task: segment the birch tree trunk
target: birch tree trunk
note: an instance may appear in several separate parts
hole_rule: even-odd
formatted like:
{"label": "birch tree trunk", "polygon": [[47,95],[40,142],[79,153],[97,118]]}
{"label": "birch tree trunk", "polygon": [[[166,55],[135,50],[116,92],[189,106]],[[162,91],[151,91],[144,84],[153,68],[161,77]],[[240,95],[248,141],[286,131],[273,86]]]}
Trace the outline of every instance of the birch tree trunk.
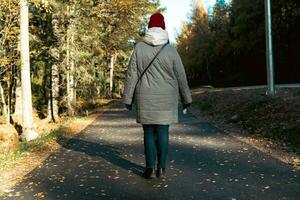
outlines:
{"label": "birch tree trunk", "polygon": [[2,105],[3,110],[3,112],[2,110],[4,117],[5,115],[6,123],[8,124],[10,120],[8,119],[10,119],[9,112],[5,97],[4,92],[4,90],[0,81],[0,94],[1,100],[3,107]]}
{"label": "birch tree trunk", "polygon": [[21,75],[22,97],[22,106],[23,128],[22,139],[29,141],[37,138],[38,134],[32,130],[33,126],[32,105],[31,81],[30,78],[30,68],[29,45],[29,25],[28,8],[28,4],[27,0],[20,0],[20,29],[21,63]]}
{"label": "birch tree trunk", "polygon": [[111,99],[113,96],[113,84],[114,78],[113,80],[114,76],[114,65],[116,57],[115,55],[112,55],[110,61],[110,68],[109,66],[110,70],[110,74],[109,83],[110,81],[109,87],[110,85],[109,90],[109,95]]}
{"label": "birch tree trunk", "polygon": [[54,13],[52,17],[52,24],[54,35],[56,40],[51,51],[51,55],[54,60],[54,62],[52,66],[51,67],[51,88],[49,96],[48,107],[48,118],[51,118],[54,123],[59,117],[58,113],[59,105],[58,107],[59,89],[59,66],[58,64],[60,59],[60,55],[58,47],[59,45],[58,37],[59,32],[59,28],[58,13]]}
{"label": "birch tree trunk", "polygon": [[59,119],[59,113],[58,115],[59,108],[58,104],[59,92],[59,69],[58,64],[53,64],[51,70],[51,88],[49,96],[48,105],[48,118],[55,122]]}

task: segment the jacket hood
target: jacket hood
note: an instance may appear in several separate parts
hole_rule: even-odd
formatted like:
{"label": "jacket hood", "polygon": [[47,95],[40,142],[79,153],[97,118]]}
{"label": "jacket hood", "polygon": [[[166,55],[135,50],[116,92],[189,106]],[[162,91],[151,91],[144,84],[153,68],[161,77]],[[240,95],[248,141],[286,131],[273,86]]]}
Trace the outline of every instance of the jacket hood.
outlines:
{"label": "jacket hood", "polygon": [[169,39],[169,37],[168,32],[164,30],[161,28],[157,27],[153,27],[153,28],[148,29],[144,38],[144,42],[145,42],[151,45],[156,46],[162,45],[167,43]]}

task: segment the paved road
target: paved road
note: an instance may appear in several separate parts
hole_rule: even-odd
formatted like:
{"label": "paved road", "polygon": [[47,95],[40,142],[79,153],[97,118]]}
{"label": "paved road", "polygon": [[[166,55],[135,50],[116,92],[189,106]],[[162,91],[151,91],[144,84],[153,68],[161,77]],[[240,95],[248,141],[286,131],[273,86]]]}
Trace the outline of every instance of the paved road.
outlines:
{"label": "paved road", "polygon": [[[264,85],[248,86],[231,87],[219,88],[214,88],[213,86],[207,85],[205,86],[201,86],[203,87],[193,89],[193,93],[197,93],[201,92],[202,94],[204,88],[205,89],[220,90],[224,91],[233,90],[233,91],[238,90],[244,90],[261,89],[268,89],[268,85]],[[291,89],[300,88],[300,83],[295,83],[293,84],[276,84],[275,87],[277,89]]]}
{"label": "paved road", "polygon": [[142,129],[135,122],[133,112],[129,113],[122,109],[115,108],[102,114],[95,122],[88,127],[77,137],[67,142],[62,143],[63,147],[59,152],[52,155],[40,166],[27,175],[25,179],[15,187],[13,192],[0,199],[23,199],[27,200],[38,199],[52,200],[56,199],[85,200],[96,199],[141,200],[145,199],[158,200],[168,199],[173,200],[187,200],[191,199],[204,200],[269,200],[286,199],[293,200],[300,199],[300,172],[294,171],[291,167],[272,158],[220,132],[210,124],[197,119],[190,114],[180,117],[181,123],[171,126],[170,148],[168,176],[166,180],[146,180],[141,177],[144,165]]}

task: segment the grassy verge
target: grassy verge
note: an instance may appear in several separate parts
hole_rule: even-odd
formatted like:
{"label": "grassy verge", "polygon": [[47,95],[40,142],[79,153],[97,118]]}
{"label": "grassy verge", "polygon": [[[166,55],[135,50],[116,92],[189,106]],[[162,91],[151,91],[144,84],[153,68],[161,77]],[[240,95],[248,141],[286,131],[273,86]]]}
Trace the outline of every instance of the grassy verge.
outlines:
{"label": "grassy verge", "polygon": [[[68,138],[72,137],[78,133],[95,119],[96,113],[104,109],[110,108],[114,103],[110,100],[105,100],[101,99],[93,103],[90,102],[80,101],[78,105],[78,116],[74,117],[62,117],[58,123],[48,123],[43,129],[38,131],[40,134],[42,131],[42,136],[37,139],[33,141],[25,142],[20,142],[15,151],[5,154],[0,154],[0,171],[6,169],[14,167],[22,157],[32,153],[38,154],[46,151],[51,152],[54,148],[58,148],[59,141],[68,139]],[[89,116],[85,116],[87,112],[88,109]],[[49,131],[44,132],[46,128]]]}
{"label": "grassy verge", "polygon": [[[63,122],[64,123],[60,123],[53,125],[52,124],[52,129],[48,132],[44,133],[42,136],[37,139],[33,141],[25,142],[20,142],[15,151],[5,154],[0,154],[0,169],[6,169],[14,166],[22,156],[26,155],[30,153],[35,152],[36,153],[41,152],[46,149],[46,145],[50,146],[62,139],[67,135],[74,134],[73,130],[72,129],[75,124],[74,121],[81,122],[77,125],[81,126],[88,122],[88,118],[79,118],[75,119],[68,119]],[[47,151],[52,151],[49,149],[47,149]]]}
{"label": "grassy verge", "polygon": [[267,138],[280,143],[290,151],[300,153],[300,89],[280,89],[275,97],[269,97],[265,95],[265,89],[237,90],[213,90],[199,91],[194,96],[194,108],[200,110],[202,114],[210,118],[218,123],[228,124],[232,124],[246,130],[250,134],[254,136]]}

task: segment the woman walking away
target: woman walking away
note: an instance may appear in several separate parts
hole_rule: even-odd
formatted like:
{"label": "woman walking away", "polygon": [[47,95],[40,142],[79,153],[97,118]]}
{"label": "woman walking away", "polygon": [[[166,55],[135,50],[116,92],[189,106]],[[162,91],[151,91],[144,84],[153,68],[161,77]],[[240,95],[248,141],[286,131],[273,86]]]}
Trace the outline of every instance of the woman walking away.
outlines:
{"label": "woman walking away", "polygon": [[[147,32],[143,41],[138,43],[135,47],[127,70],[124,95],[124,102],[127,108],[131,111],[133,102],[136,107],[136,117],[137,123],[143,124],[144,136],[144,147],[146,162],[146,167],[143,176],[148,179],[155,178],[156,175],[159,178],[164,178],[166,170],[166,163],[168,151],[169,137],[169,125],[178,122],[178,105],[179,93],[181,97],[183,108],[187,108],[192,103],[192,99],[185,72],[181,59],[177,51],[173,46],[169,45],[169,39],[168,34],[165,30],[165,24],[163,14],[156,13],[151,16]],[[157,171],[154,170],[157,164]]]}

